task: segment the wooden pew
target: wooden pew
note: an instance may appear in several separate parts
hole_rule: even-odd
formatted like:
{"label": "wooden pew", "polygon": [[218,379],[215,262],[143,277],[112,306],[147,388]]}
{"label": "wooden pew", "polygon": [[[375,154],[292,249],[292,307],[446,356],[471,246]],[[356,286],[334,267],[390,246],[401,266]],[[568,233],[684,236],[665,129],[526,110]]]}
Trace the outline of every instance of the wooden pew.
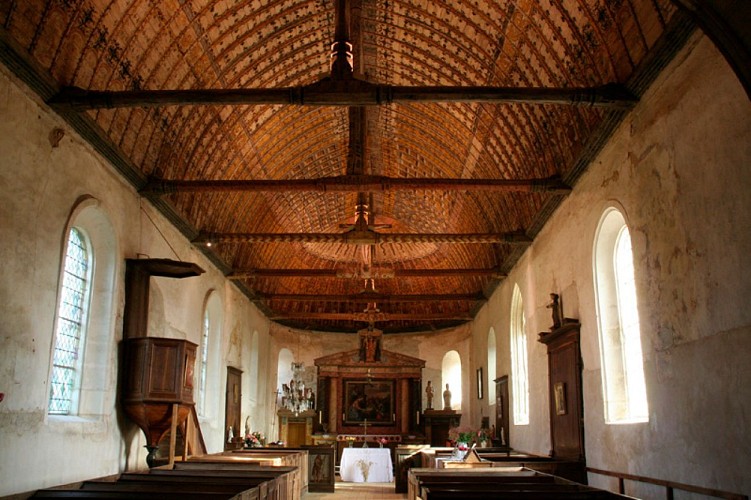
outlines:
{"label": "wooden pew", "polygon": [[[179,500],[183,499],[190,500],[222,500],[233,498],[224,494],[192,493],[180,492],[182,493],[169,493],[165,492],[151,493],[138,493],[126,491],[104,492],[94,491],[54,489],[38,490],[31,498],[40,499],[106,499],[118,500],[122,499],[143,500]],[[243,500],[254,500],[259,497],[248,497]]]}
{"label": "wooden pew", "polygon": [[539,491],[521,490],[523,491],[491,490],[483,491],[470,489],[466,487],[457,489],[435,488],[426,488],[420,500],[485,500],[489,498],[502,498],[505,500],[606,500],[610,498],[601,491]]}
{"label": "wooden pew", "polygon": [[153,484],[158,483],[168,485],[178,485],[188,491],[199,486],[206,492],[216,486],[234,485],[257,489],[259,498],[274,499],[284,496],[279,491],[286,491],[286,482],[279,480],[279,476],[266,476],[233,475],[201,474],[186,475],[177,473],[173,470],[171,474],[158,473],[154,474],[146,473],[128,473],[120,476],[119,482],[133,484]]}
{"label": "wooden pew", "polygon": [[32,498],[132,498],[138,500],[157,498],[171,499],[185,498],[189,500],[194,498],[246,500],[292,500],[299,497],[299,491],[290,491],[291,476],[300,471],[293,467],[263,467],[241,464],[239,469],[228,464],[204,464],[196,463],[188,466],[189,470],[184,470],[169,468],[155,468],[146,472],[122,474],[114,480],[95,480],[82,482],[79,489],[72,490],[50,489],[38,491]]}
{"label": "wooden pew", "polygon": [[[238,474],[250,475],[256,477],[264,477],[273,478],[283,472],[284,476],[278,486],[280,500],[300,500],[304,492],[302,478],[302,473],[298,467],[288,466],[271,467],[261,466],[241,460],[229,460],[225,458],[220,458],[216,460],[211,460],[206,457],[202,457],[198,459],[191,459],[186,462],[176,462],[169,471],[180,471],[191,474],[199,474],[205,476],[230,476]],[[166,469],[152,469],[150,472],[162,474]]]}
{"label": "wooden pew", "polygon": [[541,499],[561,500],[576,499],[622,499],[627,497],[594,488],[558,477],[523,468],[487,468],[483,469],[412,469],[409,473],[408,498],[412,500],[427,500],[499,498],[536,500]]}
{"label": "wooden pew", "polygon": [[274,457],[280,461],[277,465],[298,467],[300,472],[299,477],[301,494],[308,491],[309,467],[309,451],[305,448],[251,448],[247,449],[235,450],[220,454],[220,456],[269,458]]}

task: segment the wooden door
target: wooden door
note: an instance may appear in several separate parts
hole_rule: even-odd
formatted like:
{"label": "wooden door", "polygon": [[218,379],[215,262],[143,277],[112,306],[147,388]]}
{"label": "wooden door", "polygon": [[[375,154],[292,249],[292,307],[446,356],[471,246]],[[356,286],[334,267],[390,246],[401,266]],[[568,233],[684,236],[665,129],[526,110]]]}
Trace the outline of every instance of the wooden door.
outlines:
{"label": "wooden door", "polygon": [[510,408],[509,403],[508,374],[494,380],[495,384],[496,410],[495,424],[496,432],[496,438],[502,446],[509,446],[509,412]]}
{"label": "wooden door", "polygon": [[[237,439],[242,437],[243,430],[240,426],[241,418],[241,377],[242,371],[232,367],[227,367],[227,378],[225,398],[225,429],[224,450],[237,448],[235,444]],[[232,427],[233,435],[235,439],[232,443],[228,441],[230,427]]]}
{"label": "wooden door", "polygon": [[579,461],[583,463],[585,459],[583,417],[583,405],[581,372],[582,368],[579,337],[580,324],[576,321],[564,325],[557,329],[540,335],[540,341],[546,344],[548,349],[549,379],[549,398],[552,448],[551,455],[555,458]]}
{"label": "wooden door", "polygon": [[299,422],[291,421],[291,418],[288,424],[287,435],[287,442],[286,446],[294,448],[299,447],[306,444],[306,422],[304,421]]}

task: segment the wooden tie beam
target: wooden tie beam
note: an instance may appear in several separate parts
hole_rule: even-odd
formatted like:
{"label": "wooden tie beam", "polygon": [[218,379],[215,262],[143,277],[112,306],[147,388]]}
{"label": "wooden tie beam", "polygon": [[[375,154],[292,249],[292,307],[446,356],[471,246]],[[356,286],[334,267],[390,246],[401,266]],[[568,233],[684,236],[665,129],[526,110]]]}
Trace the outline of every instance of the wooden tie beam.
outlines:
{"label": "wooden tie beam", "polygon": [[204,89],[109,91],[88,90],[77,87],[65,87],[47,103],[54,108],[81,111],[106,108],[153,107],[177,105],[296,105],[319,106],[370,106],[392,104],[458,102],[550,104],[565,105],[578,105],[623,110],[631,109],[638,99],[622,85],[616,84],[579,88],[541,88],[468,86],[464,87],[434,86],[417,87],[374,84],[353,78],[334,80],[326,78],[316,83],[305,86],[262,89]]}
{"label": "wooden tie beam", "polygon": [[541,192],[557,194],[568,194],[572,189],[557,176],[542,179],[461,179],[421,178],[395,178],[378,175],[347,175],[309,179],[257,180],[161,180],[153,179],[141,190],[142,194],[162,195],[176,193],[231,192],[235,191],[250,192],[377,192],[422,190],[455,191],[518,192]]}
{"label": "wooden tie beam", "polygon": [[225,243],[234,244],[261,243],[333,243],[361,245],[412,243],[481,244],[490,244],[529,245],[533,240],[521,232],[491,233],[436,233],[432,234],[418,233],[377,233],[371,230],[360,231],[354,230],[342,233],[202,233],[192,242],[209,245]]}

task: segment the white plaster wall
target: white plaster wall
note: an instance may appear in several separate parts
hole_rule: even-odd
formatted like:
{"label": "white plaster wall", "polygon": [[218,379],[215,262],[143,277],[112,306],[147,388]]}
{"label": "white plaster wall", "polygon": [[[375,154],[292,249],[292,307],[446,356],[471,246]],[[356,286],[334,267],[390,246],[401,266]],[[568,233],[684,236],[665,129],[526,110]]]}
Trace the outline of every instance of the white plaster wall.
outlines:
{"label": "white plaster wall", "polygon": [[[0,407],[0,496],[116,473],[126,469],[145,468],[144,434],[116,410],[117,346],[122,337],[124,259],[140,256],[194,261],[207,272],[199,277],[178,280],[154,277],[150,304],[149,335],[182,338],[200,344],[202,310],[207,293],[213,289],[220,294],[223,310],[221,353],[216,360],[217,394],[212,394],[212,417],[201,422],[209,451],[221,451],[224,434],[224,393],[227,365],[242,369],[245,392],[251,375],[263,384],[268,377],[265,370],[250,366],[249,342],[252,331],[259,331],[259,361],[269,357],[269,322],[199,252],[110,168],[99,156],[4,68],[0,69],[0,249],[0,306],[1,310],[0,389],[6,396]],[[86,194],[95,197],[116,232],[115,318],[91,318],[92,325],[106,330],[101,346],[109,363],[103,385],[105,390],[103,414],[89,417],[47,417],[49,363],[53,342],[60,263],[66,223],[77,200]],[[252,408],[248,398],[243,398],[243,412],[261,425],[266,425],[266,395],[260,392]],[[54,127],[60,127],[66,132],[58,147],[52,147],[48,137]]]}
{"label": "white plaster wall", "polygon": [[[751,291],[751,272],[745,261],[751,249],[751,104],[731,70],[708,40],[697,34],[644,96],[484,308],[473,324],[473,350],[481,365],[488,328],[492,325],[498,333],[498,376],[509,372],[508,317],[513,284],[518,282],[523,295],[530,351],[531,425],[511,427],[511,445],[518,449],[547,453],[549,442],[545,348],[536,340],[537,332],[548,330],[552,321],[546,305],[550,291],[561,294],[565,316],[581,319],[586,454],[588,466],[751,494],[751,373],[751,309],[746,305]],[[595,230],[604,209],[614,202],[623,210],[632,234],[646,379],[650,409],[648,424],[605,425],[592,267],[592,252]],[[591,483],[605,487],[613,482],[590,474]],[[629,490],[631,494],[651,498],[655,490]]]}

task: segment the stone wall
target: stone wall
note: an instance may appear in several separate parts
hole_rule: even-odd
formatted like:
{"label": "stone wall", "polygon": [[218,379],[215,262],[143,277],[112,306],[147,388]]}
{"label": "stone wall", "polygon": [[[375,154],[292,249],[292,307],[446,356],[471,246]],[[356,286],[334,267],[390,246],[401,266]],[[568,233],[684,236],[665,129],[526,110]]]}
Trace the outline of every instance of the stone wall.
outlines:
{"label": "stone wall", "polygon": [[[1,306],[0,391],[6,395],[0,406],[0,496],[146,467],[143,433],[116,410],[117,348],[121,339],[124,296],[124,259],[142,256],[197,262],[206,272],[202,276],[180,280],[153,277],[150,301],[149,335],[182,338],[200,344],[203,306],[210,291],[217,293],[222,311],[221,335],[212,362],[207,417],[200,420],[209,452],[223,449],[226,365],[243,369],[243,393],[250,394],[251,383],[267,387],[268,371],[251,365],[251,335],[257,331],[259,359],[267,359],[270,346],[269,321],[197,250],[127,184],[79,137],[4,68],[0,69],[0,233],[3,243],[0,247],[0,302]],[[101,360],[100,380],[84,380],[88,391],[96,394],[98,411],[74,417],[47,416],[49,366],[53,344],[60,267],[67,222],[83,199],[107,220],[113,237],[109,247],[114,256],[108,270],[114,284],[113,294],[107,295],[106,316],[89,318],[91,335],[98,340],[85,352],[85,359],[94,356]],[[265,410],[272,391],[260,390],[243,399],[243,419],[250,414],[254,429],[266,431],[272,420]],[[53,130],[59,128],[64,134],[56,146],[50,138]]]}
{"label": "stone wall", "polygon": [[[511,445],[518,449],[545,454],[550,451],[546,352],[536,335],[552,325],[550,310],[545,308],[551,292],[561,294],[565,316],[581,320],[586,453],[588,466],[745,493],[751,492],[751,433],[751,364],[746,360],[751,352],[751,310],[747,305],[751,289],[751,271],[745,262],[751,252],[751,104],[733,73],[710,42],[697,34],[641,99],[509,275],[477,317],[473,326],[473,361],[478,366],[486,365],[485,344],[490,326],[498,333],[497,375],[510,374],[508,334],[511,294],[515,282],[522,291],[528,333],[531,419],[529,426],[511,425]],[[649,423],[610,425],[605,423],[592,259],[595,231],[605,207],[616,205],[624,214],[631,231],[649,407]],[[474,402],[473,411],[493,412],[487,400]],[[589,475],[594,485],[614,484],[599,476]],[[650,491],[630,490],[630,495],[651,497]]]}

